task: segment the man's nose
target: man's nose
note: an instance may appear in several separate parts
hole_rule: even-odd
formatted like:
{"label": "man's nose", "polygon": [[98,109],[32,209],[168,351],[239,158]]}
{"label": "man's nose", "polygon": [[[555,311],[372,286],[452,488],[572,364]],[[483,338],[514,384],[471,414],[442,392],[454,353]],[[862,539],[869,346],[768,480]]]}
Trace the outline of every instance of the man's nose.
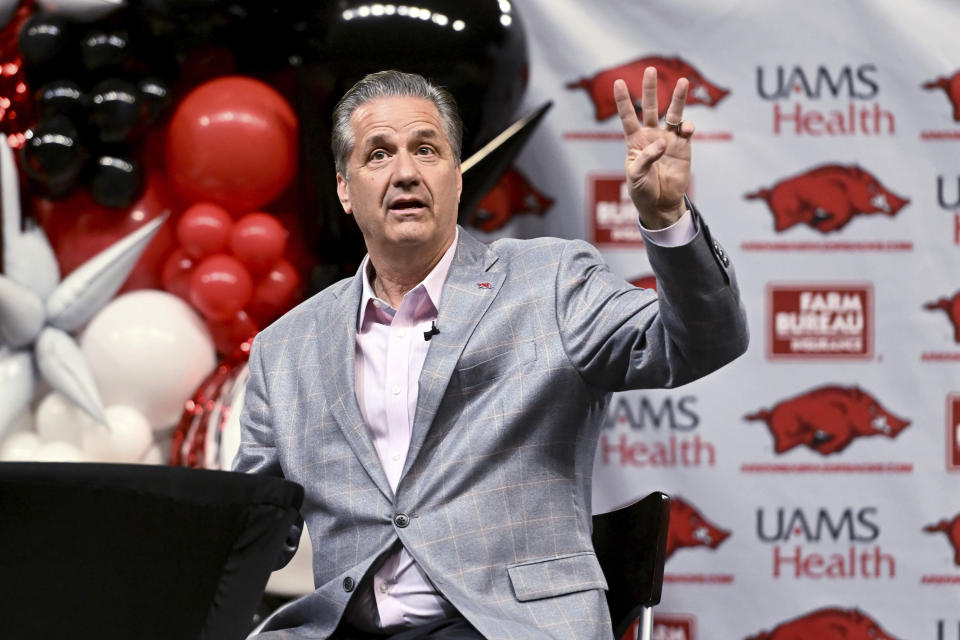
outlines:
{"label": "man's nose", "polygon": [[420,178],[419,168],[413,155],[403,149],[397,153],[394,165],[395,167],[393,179],[395,184],[400,185],[407,185],[419,183]]}

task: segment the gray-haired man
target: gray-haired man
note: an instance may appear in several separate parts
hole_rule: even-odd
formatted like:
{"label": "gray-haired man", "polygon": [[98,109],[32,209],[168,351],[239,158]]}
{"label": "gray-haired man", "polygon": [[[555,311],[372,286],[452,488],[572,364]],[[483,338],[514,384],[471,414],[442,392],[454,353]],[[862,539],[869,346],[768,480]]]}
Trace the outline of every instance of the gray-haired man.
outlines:
{"label": "gray-haired man", "polygon": [[355,216],[369,251],[356,276],[331,286],[287,314],[256,338],[250,357],[251,378],[242,419],[243,437],[235,469],[280,475],[305,485],[304,515],[314,549],[315,591],[274,614],[261,628],[262,638],[478,638],[532,640],[609,640],[612,633],[603,593],[606,585],[591,547],[590,483],[599,422],[612,390],[675,386],[707,374],[744,352],[747,342],[746,324],[730,261],[683,195],[689,181],[691,124],[681,120],[688,82],[678,81],[667,115],[667,128],[658,127],[655,70],[644,74],[642,122],[638,119],[625,85],[619,80],[614,89],[627,142],[627,176],[661,294],[635,288],[609,273],[595,250],[584,242],[549,239],[479,243],[456,225],[461,180],[459,119],[450,97],[418,76],[392,72],[373,74],[351,88],[333,116],[338,195],[346,213]]}

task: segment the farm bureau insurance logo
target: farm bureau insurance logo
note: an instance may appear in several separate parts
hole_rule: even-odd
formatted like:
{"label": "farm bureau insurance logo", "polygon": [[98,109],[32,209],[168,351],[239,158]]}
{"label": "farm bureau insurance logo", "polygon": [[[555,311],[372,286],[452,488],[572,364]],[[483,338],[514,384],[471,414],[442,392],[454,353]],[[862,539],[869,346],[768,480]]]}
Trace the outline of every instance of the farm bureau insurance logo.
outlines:
{"label": "farm bureau insurance logo", "polygon": [[884,630],[874,618],[858,609],[847,609],[836,607],[827,607],[810,612],[778,624],[770,631],[765,631],[749,637],[745,640],[895,640],[899,640]]}
{"label": "farm bureau insurance logo", "polygon": [[[912,423],[887,410],[872,394],[856,386],[825,385],[777,402],[771,408],[762,408],[744,416],[744,420],[764,422],[773,439],[773,451],[780,456],[796,448],[804,447],[825,457],[841,453],[859,438],[882,436],[891,439],[895,438]],[[884,461],[871,463],[743,463],[740,472],[758,473],[763,472],[782,473],[815,472],[819,473],[856,472],[912,473],[913,464]]]}
{"label": "farm bureau insurance logo", "polygon": [[[943,91],[949,103],[949,108],[954,122],[960,123],[960,69],[947,76],[940,76],[925,82],[921,85],[923,89],[936,92]],[[954,129],[921,131],[920,136],[922,140],[932,141],[943,140],[955,140],[960,139],[960,130]],[[948,113],[945,108],[944,113]]]}
{"label": "farm bureau insurance logo", "polygon": [[702,420],[697,410],[697,397],[692,395],[659,398],[633,394],[617,394],[609,406],[604,419],[599,445],[601,465],[643,468],[688,468],[713,467],[716,463],[716,449],[714,444],[701,436],[698,430]]}
{"label": "farm bureau insurance logo", "polygon": [[798,358],[868,358],[873,356],[873,284],[823,284],[771,283],[767,287],[767,358],[772,360]]}
{"label": "farm bureau insurance logo", "polygon": [[[813,509],[779,507],[775,509],[759,507],[756,512],[756,534],[759,541],[772,545],[772,578],[783,578],[824,580],[894,578],[896,574],[896,560],[893,554],[885,552],[876,542],[882,532],[877,520],[877,506],[862,506],[833,510],[824,507]],[[825,545],[832,548],[824,550]]]}
{"label": "farm bureau insurance logo", "polygon": [[[653,623],[651,634],[652,640],[697,640],[696,617],[691,614],[665,613],[658,608]],[[636,640],[638,636],[638,628],[639,620],[635,620],[633,624],[626,630],[621,640]]]}
{"label": "farm bureau insurance logo", "polygon": [[[883,108],[877,99],[880,93],[877,67],[872,64],[848,65],[839,66],[820,65],[815,67],[794,66],[756,67],[756,87],[759,97],[772,103],[772,131],[774,135],[818,136],[872,136],[895,135],[896,129],[894,113]],[[823,106],[823,101],[832,101],[828,108]]]}

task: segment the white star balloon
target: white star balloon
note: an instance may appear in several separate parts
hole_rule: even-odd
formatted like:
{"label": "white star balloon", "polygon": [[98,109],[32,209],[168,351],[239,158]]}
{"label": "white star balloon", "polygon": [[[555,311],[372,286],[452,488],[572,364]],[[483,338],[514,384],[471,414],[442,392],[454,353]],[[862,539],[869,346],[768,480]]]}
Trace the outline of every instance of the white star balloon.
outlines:
{"label": "white star balloon", "polygon": [[88,260],[61,282],[55,255],[42,229],[35,225],[24,225],[21,216],[18,178],[11,149],[4,140],[0,145],[0,191],[2,195],[3,273],[0,277],[0,437],[4,434],[33,398],[38,374],[52,387],[74,402],[96,421],[107,424],[101,398],[86,361],[71,333],[80,328],[115,295],[168,215],[152,220]]}

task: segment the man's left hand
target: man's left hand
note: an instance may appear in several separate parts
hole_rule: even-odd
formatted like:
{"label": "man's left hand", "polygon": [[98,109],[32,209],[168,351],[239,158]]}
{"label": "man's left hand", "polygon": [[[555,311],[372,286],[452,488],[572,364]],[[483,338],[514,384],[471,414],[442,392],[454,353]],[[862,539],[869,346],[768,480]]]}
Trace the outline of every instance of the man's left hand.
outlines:
{"label": "man's left hand", "polygon": [[642,83],[642,124],[638,117],[625,82],[619,78],[614,84],[614,94],[627,145],[626,178],[631,197],[639,212],[642,224],[649,229],[659,229],[669,226],[678,220],[686,210],[683,196],[689,184],[691,160],[690,140],[695,125],[681,119],[690,83],[684,78],[678,79],[665,119],[665,128],[658,125],[657,75],[655,67],[646,67]]}

